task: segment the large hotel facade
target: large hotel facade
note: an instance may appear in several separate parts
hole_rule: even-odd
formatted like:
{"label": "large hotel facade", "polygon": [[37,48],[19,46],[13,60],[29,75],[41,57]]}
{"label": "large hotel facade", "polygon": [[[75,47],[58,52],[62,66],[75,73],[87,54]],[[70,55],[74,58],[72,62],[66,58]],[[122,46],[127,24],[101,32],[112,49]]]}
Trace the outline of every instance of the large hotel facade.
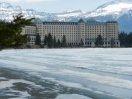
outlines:
{"label": "large hotel facade", "polygon": [[87,22],[84,22],[83,19],[81,19],[77,22],[60,22],[56,20],[55,20],[52,22],[43,22],[39,19],[35,19],[34,21],[34,25],[30,26],[26,26],[23,28],[22,29],[22,34],[27,34],[30,38],[30,42],[26,42],[29,44],[35,44],[36,36],[37,32],[40,35],[42,44],[43,44],[45,35],[48,35],[50,32],[51,34],[54,39],[54,35],[57,41],[59,38],[60,42],[65,34],[66,40],[67,45],[78,45],[83,41],[84,46],[91,47],[95,47],[95,42],[98,35],[101,35],[103,39],[103,47],[111,47],[111,39],[115,40],[114,41],[114,47],[120,47],[120,41],[118,39],[118,23],[116,21],[98,22],[95,20],[91,18],[92,19],[87,20]]}

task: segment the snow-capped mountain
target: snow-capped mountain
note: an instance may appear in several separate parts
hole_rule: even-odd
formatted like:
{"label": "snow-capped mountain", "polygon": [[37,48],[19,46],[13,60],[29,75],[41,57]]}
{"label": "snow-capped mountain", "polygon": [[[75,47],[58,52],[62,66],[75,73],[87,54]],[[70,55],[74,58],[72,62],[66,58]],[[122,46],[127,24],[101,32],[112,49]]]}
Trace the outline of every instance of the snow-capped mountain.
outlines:
{"label": "snow-capped mountain", "polygon": [[[73,20],[77,21],[78,19],[84,17],[85,13],[84,13],[80,10],[74,9],[70,9],[68,10],[67,10],[61,13],[55,13],[52,15],[56,16],[56,20],[65,21],[72,21],[70,20],[74,21]],[[75,20],[76,18],[77,20]]]}
{"label": "snow-capped mountain", "polygon": [[91,12],[86,14],[86,17],[92,17],[90,16],[94,17],[99,16],[103,16],[112,15],[113,17],[113,19],[117,20],[118,18],[124,14],[127,14],[131,9],[132,11],[132,0],[117,0],[110,2],[99,7],[95,10]]}
{"label": "snow-capped mountain", "polygon": [[5,20],[10,21],[14,18],[12,16],[16,15],[20,13],[24,13],[23,14],[26,18],[30,18],[34,17],[44,19],[46,20],[47,19],[51,16],[50,14],[43,12],[36,12],[35,10],[31,9],[23,9],[19,6],[12,6],[12,5],[8,3],[3,2],[1,3],[0,4],[0,19],[2,20],[7,19]]}
{"label": "snow-capped mountain", "polygon": [[38,12],[32,9],[23,9],[19,6],[12,6],[11,4],[7,3],[0,3],[0,18],[1,20],[6,19],[7,21],[11,21],[13,15],[17,15],[19,13],[23,13],[27,19],[32,17],[39,18],[45,21],[59,20],[62,21],[77,21],[81,18],[82,18],[86,21],[87,19],[92,17],[93,18],[99,21],[117,20],[119,24],[119,29],[128,32],[132,31],[132,0],[114,0],[98,7],[98,8],[93,11],[89,12],[84,12],[80,10],[75,9],[71,9],[64,11],[61,13],[52,13]]}
{"label": "snow-capped mountain", "polygon": [[85,15],[85,19],[90,18],[88,17],[93,17],[95,19],[99,21],[103,21],[114,20],[118,21],[119,25],[119,30],[122,31],[131,32],[132,30],[132,0],[113,0],[115,1],[109,2],[103,5],[98,7],[98,8],[91,12],[87,12]]}

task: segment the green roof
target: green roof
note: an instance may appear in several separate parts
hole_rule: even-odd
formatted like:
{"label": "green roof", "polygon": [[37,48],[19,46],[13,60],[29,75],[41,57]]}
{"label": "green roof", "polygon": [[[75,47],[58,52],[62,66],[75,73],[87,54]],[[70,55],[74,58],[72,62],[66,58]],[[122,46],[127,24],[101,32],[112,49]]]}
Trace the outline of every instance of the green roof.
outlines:
{"label": "green roof", "polygon": [[91,19],[88,19],[86,24],[89,25],[105,25],[107,23],[105,22],[99,22],[93,19],[93,18],[89,18]]}
{"label": "green roof", "polygon": [[97,21],[92,18],[91,18],[86,21],[88,22],[95,22]]}
{"label": "green roof", "polygon": [[37,18],[33,20],[33,23],[42,23],[43,21],[41,19]]}
{"label": "green roof", "polygon": [[86,23],[82,20],[84,19],[81,19],[77,22],[80,23]]}

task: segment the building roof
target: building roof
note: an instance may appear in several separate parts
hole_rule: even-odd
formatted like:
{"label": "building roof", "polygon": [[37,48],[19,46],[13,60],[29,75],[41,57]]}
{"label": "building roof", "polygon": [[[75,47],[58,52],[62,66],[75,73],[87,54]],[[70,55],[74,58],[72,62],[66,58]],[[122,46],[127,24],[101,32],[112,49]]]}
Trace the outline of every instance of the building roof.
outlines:
{"label": "building roof", "polygon": [[111,21],[107,21],[107,23],[117,23],[117,21],[113,21],[115,20]]}
{"label": "building roof", "polygon": [[105,22],[99,22],[93,19],[93,18],[89,18],[91,19],[88,19],[86,24],[89,25],[105,25],[107,23]]}
{"label": "building roof", "polygon": [[42,23],[43,21],[39,18],[37,18],[33,20],[33,23]]}
{"label": "building roof", "polygon": [[[42,23],[46,25],[77,25],[79,23],[85,23],[83,19],[82,18],[77,22],[60,22],[58,21],[54,22],[56,21],[50,22],[46,22],[48,21],[43,22],[40,18],[37,18],[35,19],[31,22],[36,23]],[[112,20],[114,21],[100,22],[99,22],[92,18],[91,18],[87,20],[86,25],[106,25],[106,23],[117,23],[117,21]],[[32,26],[36,26],[34,25],[36,24],[32,25]]]}
{"label": "building roof", "polygon": [[97,21],[92,18],[91,18],[86,21],[88,22],[95,22]]}
{"label": "building roof", "polygon": [[81,19],[77,22],[80,23],[86,23],[82,20],[84,19]]}

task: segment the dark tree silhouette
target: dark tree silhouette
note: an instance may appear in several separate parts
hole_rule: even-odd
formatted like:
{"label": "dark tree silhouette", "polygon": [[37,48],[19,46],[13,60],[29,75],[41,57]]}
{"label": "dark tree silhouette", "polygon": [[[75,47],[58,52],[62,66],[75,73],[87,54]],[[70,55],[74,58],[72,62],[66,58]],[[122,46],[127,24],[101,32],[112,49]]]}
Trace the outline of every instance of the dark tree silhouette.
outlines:
{"label": "dark tree silhouette", "polygon": [[36,38],[35,44],[37,45],[41,45],[41,41],[39,33],[38,35],[37,33]]}
{"label": "dark tree silhouette", "polygon": [[22,30],[21,28],[27,25],[31,25],[32,23],[31,21],[35,18],[25,19],[24,17],[21,13],[15,16],[13,16],[13,21],[11,22],[1,21],[0,24],[0,48],[2,49],[10,47],[17,47],[21,46],[25,41],[26,43],[27,35],[23,35],[21,34]]}
{"label": "dark tree silhouette", "polygon": [[103,43],[103,40],[101,35],[98,35],[97,39],[96,37],[95,45],[98,47],[102,47]]}

